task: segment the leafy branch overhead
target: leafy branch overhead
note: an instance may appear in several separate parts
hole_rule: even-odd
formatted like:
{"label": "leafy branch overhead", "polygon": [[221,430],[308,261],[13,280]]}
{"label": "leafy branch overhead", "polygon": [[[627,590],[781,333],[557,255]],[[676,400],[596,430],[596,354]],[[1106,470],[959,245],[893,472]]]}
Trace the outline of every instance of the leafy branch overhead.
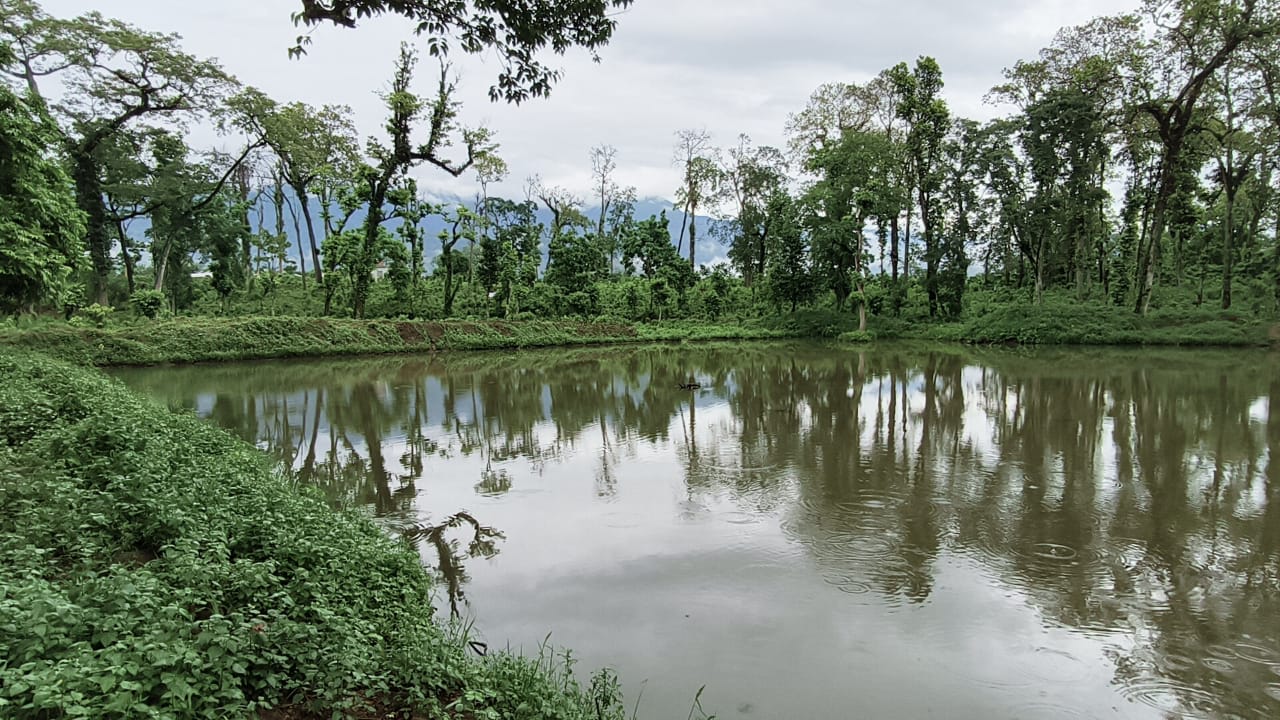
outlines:
{"label": "leafy branch overhead", "polygon": [[[471,54],[493,51],[502,67],[490,92],[491,99],[516,103],[548,95],[562,72],[545,65],[540,56],[546,50],[560,56],[573,47],[585,48],[598,61],[597,50],[609,42],[616,27],[615,15],[630,6],[634,0],[301,0],[302,8],[293,15],[295,24],[311,28],[325,23],[352,29],[364,20],[383,15],[398,15],[414,22],[416,34],[424,37],[431,56],[446,57],[454,47]],[[304,33],[290,50],[291,56],[303,55],[312,38]]]}

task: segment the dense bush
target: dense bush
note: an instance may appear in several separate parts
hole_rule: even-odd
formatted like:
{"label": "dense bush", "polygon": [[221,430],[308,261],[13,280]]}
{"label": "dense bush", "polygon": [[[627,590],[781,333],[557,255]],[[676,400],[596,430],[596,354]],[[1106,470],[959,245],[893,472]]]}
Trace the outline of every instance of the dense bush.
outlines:
{"label": "dense bush", "polygon": [[150,319],[157,318],[165,307],[166,300],[163,292],[156,290],[140,290],[133,293],[130,297],[130,303],[136,313],[143,317]]}
{"label": "dense bush", "polygon": [[113,307],[95,303],[81,308],[77,310],[73,319],[77,325],[84,326],[91,326],[99,328],[105,327],[110,320],[114,312]]}
{"label": "dense bush", "polygon": [[587,690],[545,656],[535,661],[499,653],[484,660],[467,654],[464,641],[433,622],[429,581],[411,547],[392,541],[362,516],[335,513],[317,496],[300,490],[273,471],[259,451],[190,416],[173,415],[95,373],[32,356],[0,352],[0,640],[0,716],[8,718],[90,717],[228,718],[278,707],[313,717],[377,711],[383,716],[577,718],[620,718],[616,679],[600,672]]}

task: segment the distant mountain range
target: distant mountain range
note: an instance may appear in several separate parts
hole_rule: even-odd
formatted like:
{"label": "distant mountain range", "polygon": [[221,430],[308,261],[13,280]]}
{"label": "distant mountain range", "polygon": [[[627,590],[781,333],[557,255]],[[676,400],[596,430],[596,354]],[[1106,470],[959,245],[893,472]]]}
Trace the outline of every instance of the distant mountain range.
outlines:
{"label": "distant mountain range", "polygon": [[[685,213],[673,207],[670,201],[656,197],[648,197],[636,201],[634,215],[638,221],[666,212],[673,246],[677,240]],[[725,261],[728,249],[711,236],[712,220],[705,216],[697,216],[698,246],[696,256],[698,264],[711,264]],[[301,249],[306,248],[306,226],[295,197],[290,193],[287,199],[299,211],[298,226],[302,233],[301,242],[292,218],[287,209],[284,215],[285,233],[289,240],[288,256],[296,261]],[[447,228],[439,215],[426,217],[421,224],[425,232],[425,254],[426,267],[432,267],[436,256],[440,253],[439,233]],[[277,222],[275,208],[268,198],[263,197],[251,211],[250,217],[253,230],[257,231],[259,224],[268,231],[274,231]],[[130,223],[128,231],[132,237],[142,237],[150,225],[149,219],[141,218]],[[435,198],[436,202],[474,207],[474,201],[456,197]],[[545,225],[551,225],[552,214],[539,204],[537,219]],[[347,227],[355,227],[362,223],[366,214],[365,209],[359,209],[350,220]],[[598,206],[584,208],[584,214],[593,221],[598,221],[600,210]],[[317,202],[312,199],[312,214],[319,235],[320,221]],[[393,230],[401,223],[398,219],[385,223],[386,228]],[[548,241],[544,238],[542,248],[545,263]],[[687,256],[687,244],[681,253]],[[309,254],[306,261],[310,265]]]}

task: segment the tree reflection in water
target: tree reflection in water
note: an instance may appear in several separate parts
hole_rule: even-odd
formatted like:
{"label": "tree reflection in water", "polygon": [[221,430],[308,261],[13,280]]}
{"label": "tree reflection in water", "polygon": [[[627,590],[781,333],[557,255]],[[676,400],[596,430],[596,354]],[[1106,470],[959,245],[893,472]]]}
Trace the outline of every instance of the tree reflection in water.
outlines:
{"label": "tree reflection in water", "polygon": [[[260,446],[341,505],[369,508],[382,521],[432,545],[455,611],[465,582],[460,545],[444,537],[446,528],[472,528],[466,557],[489,557],[500,534],[462,513],[436,525],[423,525],[416,504],[430,458],[479,458],[476,496],[487,499],[520,490],[521,476],[509,471],[511,461],[528,461],[537,473],[590,447],[599,502],[615,502],[621,466],[658,447],[673,452],[681,468],[685,509],[704,507],[703,499],[727,497],[741,512],[778,517],[785,537],[805,548],[828,583],[843,591],[909,607],[927,603],[937,592],[939,564],[962,557],[1036,608],[1045,622],[1116,640],[1108,645],[1117,687],[1130,697],[1177,712],[1249,716],[1270,707],[1280,664],[1280,410],[1280,377],[1275,356],[1249,352],[1010,351],[901,346],[853,350],[807,345],[752,344],[575,350],[423,359],[396,359],[122,371],[128,383],[208,417]],[[701,379],[700,391],[677,388],[688,376]]]}
{"label": "tree reflection in water", "polygon": [[[491,558],[498,553],[496,542],[506,537],[502,532],[482,524],[466,511],[454,514],[439,524],[413,527],[404,531],[404,537],[416,545],[424,541],[432,547],[437,558],[436,570],[439,580],[443,582],[447,592],[452,618],[461,618],[460,604],[466,601],[463,586],[467,580],[464,559]],[[448,530],[468,526],[471,530],[471,536],[464,555],[458,539],[445,536]]]}

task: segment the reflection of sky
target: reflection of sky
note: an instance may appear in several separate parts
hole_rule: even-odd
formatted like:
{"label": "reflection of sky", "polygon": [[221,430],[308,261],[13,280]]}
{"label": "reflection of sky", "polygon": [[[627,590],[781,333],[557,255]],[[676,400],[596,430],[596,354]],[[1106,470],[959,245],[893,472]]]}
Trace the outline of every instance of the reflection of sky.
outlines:
{"label": "reflection of sky", "polygon": [[[442,449],[428,457],[416,486],[415,520],[429,524],[463,508],[507,535],[496,558],[468,561],[468,596],[481,633],[493,646],[509,642],[530,652],[549,630],[553,643],[574,648],[586,667],[616,666],[633,694],[646,679],[642,717],[684,717],[699,686],[708,685],[703,704],[723,718],[927,717],[984,718],[1068,716],[1159,718],[1167,715],[1124,698],[1116,687],[1117,665],[1150,630],[1149,621],[1117,600],[1119,621],[1074,628],[1053,614],[1076,570],[1064,563],[1040,587],[1031,581],[1026,558],[955,538],[957,521],[946,507],[979,503],[956,475],[1006,487],[987,512],[1015,518],[1022,511],[1024,483],[1036,489],[1046,513],[1067,508],[1068,460],[1045,443],[1042,475],[1032,476],[1030,457],[1003,457],[997,424],[1014,424],[1020,399],[1015,389],[1001,390],[991,369],[969,365],[952,388],[937,378],[936,394],[963,393],[964,401],[954,438],[957,457],[931,452],[924,474],[907,470],[908,483],[932,482],[928,495],[946,500],[940,513],[939,551],[927,560],[931,589],[919,603],[874,590],[875,561],[851,569],[857,577],[840,577],[849,568],[815,548],[858,529],[874,539],[882,522],[886,542],[902,542],[893,503],[851,520],[810,497],[802,458],[769,454],[767,467],[742,466],[765,455],[743,444],[743,421],[728,398],[738,388],[733,373],[725,386],[693,392],[668,419],[665,433],[643,437],[611,416],[567,437],[555,420],[551,386],[541,387],[541,418],[531,428],[533,447],[556,452],[495,461],[483,450],[463,455],[458,428],[480,424],[501,435],[500,418],[485,418],[480,395],[471,385],[457,388],[450,404],[443,377],[418,377],[425,404],[423,435]],[[887,428],[892,379],[873,375],[853,387],[831,388],[827,400],[794,404],[801,436],[820,426],[814,413],[833,413],[842,402],[856,408],[858,435],[847,439],[865,462],[892,432],[913,464],[925,443],[922,416],[926,409],[925,376],[916,370],[896,387],[896,426]],[[1093,455],[1083,468],[1093,524],[1102,529],[1118,522],[1126,492],[1149,504],[1147,485],[1119,483],[1115,396],[1102,396]],[[282,411],[295,438],[306,434],[317,399],[313,390],[254,400],[263,437]],[[1214,474],[1214,449],[1193,443],[1187,449],[1188,504],[1204,507]],[[380,439],[387,470],[403,477],[408,433],[402,418]],[[1267,502],[1265,484],[1251,481],[1232,507],[1236,517],[1258,517]],[[1247,405],[1251,443],[1265,452],[1266,397]],[[509,473],[512,488],[502,495],[484,496],[476,488],[487,468]],[[611,382],[612,393],[642,403],[649,376]],[[1210,567],[1217,549],[1192,538],[1187,554]],[[216,395],[202,392],[193,399],[197,414],[213,415]],[[368,456],[368,442],[353,425],[345,429],[357,455]],[[316,445],[327,450],[333,430],[323,410]],[[1228,478],[1259,469],[1256,459],[1224,468]],[[391,405],[392,385],[375,383],[377,402]],[[1169,603],[1162,587],[1151,587],[1147,595],[1156,605]]]}
{"label": "reflection of sky", "polygon": [[1099,642],[1062,628],[1049,627],[1019,592],[1010,590],[963,556],[946,556],[937,561],[937,593],[924,605],[888,609],[872,595],[849,595],[827,583],[808,552],[778,534],[778,517],[744,514],[724,497],[702,497],[691,503],[667,452],[646,451],[617,467],[619,496],[602,511],[587,459],[600,447],[587,434],[574,457],[545,475],[513,470],[516,490],[504,499],[478,499],[461,483],[430,484],[422,501],[427,506],[466,507],[509,534],[501,554],[490,562],[473,562],[469,592],[480,627],[491,641],[504,638],[528,651],[550,631],[554,642],[574,649],[587,665],[611,664],[622,672],[634,694],[637,681],[648,680],[645,706],[649,717],[680,717],[700,685],[707,684],[706,704],[728,718],[747,705],[757,717],[997,717],[1018,704],[1064,704],[1104,717],[1117,700],[1110,689],[1111,670]]}

